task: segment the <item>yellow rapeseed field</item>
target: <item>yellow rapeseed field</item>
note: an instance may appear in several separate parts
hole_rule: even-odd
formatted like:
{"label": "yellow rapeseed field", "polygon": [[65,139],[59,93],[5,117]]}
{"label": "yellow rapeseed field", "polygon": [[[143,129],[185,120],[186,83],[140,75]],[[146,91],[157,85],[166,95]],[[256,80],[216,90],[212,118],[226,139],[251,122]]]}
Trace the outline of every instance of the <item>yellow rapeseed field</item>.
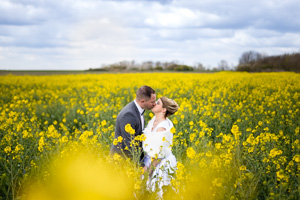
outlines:
{"label": "yellow rapeseed field", "polygon": [[[135,92],[141,85],[148,85],[156,90],[157,97],[166,96],[173,99],[179,104],[180,108],[170,119],[175,125],[172,150],[178,161],[176,172],[171,187],[166,190],[164,199],[299,199],[300,193],[299,171],[300,167],[300,138],[299,134],[300,124],[300,75],[295,73],[251,73],[222,72],[210,74],[182,73],[143,73],[121,74],[93,74],[34,76],[1,76],[0,84],[0,199],[154,199],[156,196],[145,191],[145,180],[141,179],[142,169],[134,163],[116,156],[112,158],[107,155],[113,142],[122,142],[122,137],[114,141],[114,126],[117,115],[124,106],[135,98]],[[146,123],[154,116],[150,111],[145,112]],[[143,140],[142,136],[135,140]]]}

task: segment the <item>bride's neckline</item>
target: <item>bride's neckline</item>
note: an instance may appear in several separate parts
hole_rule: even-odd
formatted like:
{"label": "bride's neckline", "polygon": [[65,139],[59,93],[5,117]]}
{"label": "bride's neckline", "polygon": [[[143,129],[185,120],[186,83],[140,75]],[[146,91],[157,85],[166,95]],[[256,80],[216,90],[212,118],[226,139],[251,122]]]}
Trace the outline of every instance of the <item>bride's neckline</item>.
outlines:
{"label": "bride's neckline", "polygon": [[[155,120],[153,120],[151,131],[152,133],[154,131],[159,124],[167,120],[168,119],[165,119],[161,121],[154,127],[154,124]],[[157,116],[153,116],[155,117]],[[155,118],[155,119],[156,119],[157,118]]]}

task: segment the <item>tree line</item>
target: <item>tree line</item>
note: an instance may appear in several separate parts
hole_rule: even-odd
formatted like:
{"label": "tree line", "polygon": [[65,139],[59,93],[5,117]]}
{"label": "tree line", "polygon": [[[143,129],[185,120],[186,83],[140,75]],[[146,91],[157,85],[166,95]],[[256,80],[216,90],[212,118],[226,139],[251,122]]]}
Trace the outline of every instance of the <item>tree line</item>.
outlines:
{"label": "tree line", "polygon": [[243,53],[239,60],[239,64],[236,68],[237,71],[259,72],[272,72],[287,71],[300,72],[300,53],[285,54],[276,56],[266,56],[260,53],[253,51],[250,51]]}
{"label": "tree line", "polygon": [[226,60],[222,60],[219,62],[217,67],[209,68],[200,63],[193,66],[182,64],[175,61],[169,62],[159,62],[147,61],[140,63],[133,61],[123,61],[116,63],[112,64],[104,65],[98,68],[91,68],[86,71],[108,71],[112,72],[129,71],[180,71],[189,72],[193,71],[204,72],[229,71],[237,71],[258,72],[285,71],[289,71],[300,72],[300,53],[287,54],[276,56],[267,56],[258,52],[254,51],[247,51],[242,54],[239,60],[239,64],[236,66],[230,66]]}

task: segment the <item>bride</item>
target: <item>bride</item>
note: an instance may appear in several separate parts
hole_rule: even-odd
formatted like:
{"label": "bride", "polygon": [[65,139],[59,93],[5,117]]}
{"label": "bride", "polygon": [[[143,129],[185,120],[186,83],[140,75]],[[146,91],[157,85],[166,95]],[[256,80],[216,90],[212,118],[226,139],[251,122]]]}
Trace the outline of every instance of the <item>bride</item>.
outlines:
{"label": "bride", "polygon": [[147,126],[144,131],[146,138],[143,144],[143,149],[145,153],[144,164],[144,170],[149,172],[149,176],[147,182],[147,190],[154,192],[154,191],[158,190],[158,194],[161,198],[163,194],[162,186],[170,185],[171,179],[176,167],[176,159],[171,150],[173,135],[171,131],[173,124],[167,117],[173,114],[178,110],[178,106],[176,102],[166,97],[162,97],[157,100],[156,105],[152,109],[152,111],[155,115],[149,122]]}

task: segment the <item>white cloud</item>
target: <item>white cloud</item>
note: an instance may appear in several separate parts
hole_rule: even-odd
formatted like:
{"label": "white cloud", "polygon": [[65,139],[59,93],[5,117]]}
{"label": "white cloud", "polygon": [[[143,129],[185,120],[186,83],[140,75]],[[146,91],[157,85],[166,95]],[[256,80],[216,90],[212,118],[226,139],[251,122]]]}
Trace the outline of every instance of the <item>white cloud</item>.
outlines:
{"label": "white cloud", "polygon": [[0,10],[0,22],[1,24],[14,25],[28,25],[38,23],[40,22],[40,19],[44,18],[46,13],[44,9],[40,7],[36,7],[33,5],[24,5],[19,3],[15,3],[11,1],[7,0],[3,0],[1,1]]}
{"label": "white cloud", "polygon": [[150,16],[145,19],[145,24],[153,27],[174,28],[180,28],[200,26],[205,23],[205,21],[210,21],[217,20],[218,18],[217,16],[209,14],[210,13],[203,13],[195,12],[189,9],[183,8],[178,8],[172,7],[168,9],[162,9],[158,12],[153,12]]}
{"label": "white cloud", "polygon": [[2,0],[0,6],[0,69],[86,69],[92,67],[98,67],[103,63],[109,64],[124,60],[130,60],[143,61],[148,60],[159,61],[168,61],[177,60],[182,63],[191,64],[200,62],[205,65],[216,66],[222,58],[231,63],[237,64],[238,58],[244,51],[253,50],[262,51],[270,55],[295,51],[299,51],[300,16],[299,12],[300,6],[296,0],[281,1],[277,0],[260,1],[256,0],[246,1],[230,0],[225,2],[220,0],[178,0],[144,1],[108,0],[104,1],[94,0],[54,0],[50,1],[28,0]]}

